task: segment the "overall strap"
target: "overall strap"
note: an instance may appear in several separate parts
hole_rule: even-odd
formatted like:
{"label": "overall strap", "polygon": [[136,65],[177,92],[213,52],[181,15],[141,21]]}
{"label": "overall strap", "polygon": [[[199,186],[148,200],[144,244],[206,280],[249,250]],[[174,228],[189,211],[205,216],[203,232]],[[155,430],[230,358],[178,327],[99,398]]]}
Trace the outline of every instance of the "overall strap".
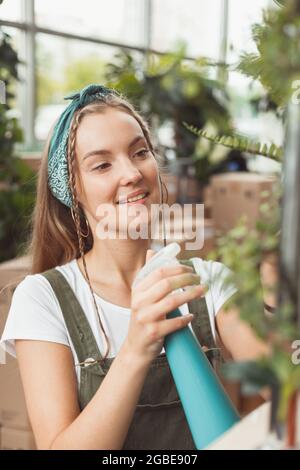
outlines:
{"label": "overall strap", "polygon": [[41,273],[49,282],[55,294],[60,305],[63,316],[70,336],[79,361],[79,364],[84,367],[89,367],[90,372],[100,375],[106,375],[99,362],[102,358],[95,338],[89,323],[85,314],[74,292],[63,274],[55,268],[54,268]]}
{"label": "overall strap", "polygon": [[[195,332],[198,337],[201,346],[205,346],[207,349],[205,352],[212,365],[215,367],[217,366],[216,362],[222,362],[223,360],[220,348],[217,347],[215,339],[213,335],[209,314],[205,297],[199,297],[201,298],[194,299],[188,302],[188,305],[190,313],[197,313],[192,321],[192,326]],[[179,263],[187,265],[193,268],[194,272],[197,274],[193,263],[191,259],[180,259]]]}

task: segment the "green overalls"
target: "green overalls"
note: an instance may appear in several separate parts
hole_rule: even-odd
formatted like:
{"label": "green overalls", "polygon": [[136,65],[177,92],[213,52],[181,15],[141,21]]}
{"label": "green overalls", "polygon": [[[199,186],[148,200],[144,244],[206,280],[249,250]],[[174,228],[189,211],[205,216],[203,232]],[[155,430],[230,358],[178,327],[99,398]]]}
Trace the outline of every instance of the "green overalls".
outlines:
{"label": "green overalls", "polygon": [[[135,450],[196,450],[168,363],[166,354],[164,353],[156,357],[150,365],[128,433],[122,449]],[[98,389],[115,358],[107,358],[101,363],[88,363],[92,359],[101,359],[101,354],[87,318],[72,289],[63,275],[54,268],[42,273],[50,283],[59,301],[66,325],[80,363],[87,362],[81,366],[79,394],[78,398],[81,411],[86,406]],[[191,323],[192,328],[201,345],[208,347],[207,355],[211,363],[220,357],[212,332],[205,297],[188,302],[189,311],[195,315]],[[191,260],[179,260],[183,264],[187,264],[194,267]]]}

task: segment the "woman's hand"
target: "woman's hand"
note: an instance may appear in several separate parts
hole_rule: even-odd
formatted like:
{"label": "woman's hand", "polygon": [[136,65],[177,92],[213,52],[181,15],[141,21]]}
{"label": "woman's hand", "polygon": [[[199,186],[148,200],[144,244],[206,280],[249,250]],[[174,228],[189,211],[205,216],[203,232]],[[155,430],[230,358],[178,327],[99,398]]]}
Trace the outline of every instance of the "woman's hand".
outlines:
{"label": "woman's hand", "polygon": [[[194,315],[186,315],[170,319],[166,319],[166,314],[189,301],[205,294],[205,287],[199,285],[200,281],[200,276],[194,274],[192,268],[184,265],[177,266],[168,266],[157,269],[150,273],[132,288],[131,305],[131,316],[128,334],[125,341],[128,349],[137,357],[150,363],[161,351],[164,341],[164,337],[168,334],[174,331],[179,330],[187,326],[192,319]],[[170,294],[173,290],[187,286],[191,286],[197,284],[183,292]],[[148,249],[146,262],[156,253]]]}

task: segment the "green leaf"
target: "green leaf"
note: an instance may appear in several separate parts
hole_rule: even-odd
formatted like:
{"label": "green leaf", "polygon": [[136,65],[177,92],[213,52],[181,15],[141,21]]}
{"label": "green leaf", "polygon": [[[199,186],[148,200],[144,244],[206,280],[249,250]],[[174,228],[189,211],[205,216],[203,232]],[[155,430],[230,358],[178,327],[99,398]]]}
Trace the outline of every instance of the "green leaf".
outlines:
{"label": "green leaf", "polygon": [[259,142],[254,142],[244,137],[241,137],[237,135],[229,136],[214,136],[210,135],[205,131],[198,128],[183,121],[183,125],[191,132],[196,135],[204,138],[215,144],[219,144],[229,148],[241,151],[245,151],[250,154],[259,155],[265,156],[277,161],[281,161],[283,154],[283,150],[281,147],[277,147],[274,143],[268,148],[267,144],[263,144]]}

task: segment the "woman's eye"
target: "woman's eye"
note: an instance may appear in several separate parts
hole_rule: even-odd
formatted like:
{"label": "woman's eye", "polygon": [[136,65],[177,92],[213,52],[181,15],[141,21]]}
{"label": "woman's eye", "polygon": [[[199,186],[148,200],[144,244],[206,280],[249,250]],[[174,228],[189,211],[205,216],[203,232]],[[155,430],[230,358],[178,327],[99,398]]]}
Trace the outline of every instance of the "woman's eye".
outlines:
{"label": "woman's eye", "polygon": [[[137,156],[141,157],[146,157],[149,151],[148,149],[142,149],[133,156],[139,155]],[[110,163],[103,163],[94,168],[93,171],[100,170],[100,171],[105,169],[106,167],[107,169],[106,165],[110,165]]]}
{"label": "woman's eye", "polygon": [[109,165],[109,163],[104,163],[100,165],[99,165],[92,170],[100,170],[105,169],[105,165]]}
{"label": "woman's eye", "polygon": [[134,155],[137,155],[142,156],[146,156],[146,155],[149,151],[148,149],[144,149],[142,150],[141,150]]}

